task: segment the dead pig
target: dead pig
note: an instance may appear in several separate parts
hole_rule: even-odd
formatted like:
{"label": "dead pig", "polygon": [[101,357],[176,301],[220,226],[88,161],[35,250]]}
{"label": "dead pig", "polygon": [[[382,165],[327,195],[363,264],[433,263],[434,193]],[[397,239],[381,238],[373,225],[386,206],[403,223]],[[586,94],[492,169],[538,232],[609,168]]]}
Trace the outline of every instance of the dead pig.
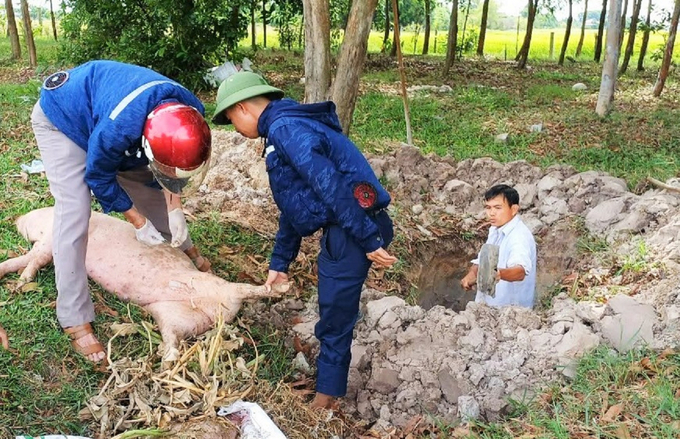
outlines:
{"label": "dead pig", "polygon": [[[129,223],[104,214],[93,212],[90,220],[86,266],[89,277],[122,300],[138,304],[150,312],[158,324],[166,349],[166,359],[171,359],[180,340],[203,333],[211,328],[220,314],[225,321],[231,321],[238,312],[244,300],[266,297],[277,297],[288,289],[288,285],[280,285],[270,291],[264,286],[228,282],[214,274],[200,272],[183,252],[166,244],[151,247],[137,241],[133,228]],[[38,270],[52,261],[52,236],[53,208],[44,208],[29,212],[16,221],[17,227],[22,236],[34,244],[30,252],[22,256],[10,259],[0,263],[0,278],[8,273],[21,271],[21,281],[28,282],[34,278]]]}

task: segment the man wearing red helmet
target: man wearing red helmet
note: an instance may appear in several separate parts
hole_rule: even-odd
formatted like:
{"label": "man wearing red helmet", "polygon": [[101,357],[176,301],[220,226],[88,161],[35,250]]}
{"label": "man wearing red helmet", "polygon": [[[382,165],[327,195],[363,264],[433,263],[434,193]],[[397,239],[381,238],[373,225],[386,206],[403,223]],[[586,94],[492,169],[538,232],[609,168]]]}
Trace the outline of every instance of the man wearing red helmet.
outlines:
{"label": "man wearing red helmet", "polygon": [[207,170],[211,149],[210,130],[204,118],[204,107],[195,95],[178,83],[146,68],[112,61],[92,61],[70,70],[54,73],[45,80],[31,117],[34,132],[55,202],[53,250],[57,291],[57,316],[61,325],[70,336],[74,349],[96,363],[106,357],[103,347],[94,336],[90,323],[95,317],[93,303],[90,296],[85,265],[92,193],[105,213],[120,212],[134,226],[137,239],[149,245],[161,244],[167,239],[191,258],[200,270],[210,270],[210,263],[201,256],[189,237],[186,221],[181,207],[180,196],[188,194],[200,184]]}

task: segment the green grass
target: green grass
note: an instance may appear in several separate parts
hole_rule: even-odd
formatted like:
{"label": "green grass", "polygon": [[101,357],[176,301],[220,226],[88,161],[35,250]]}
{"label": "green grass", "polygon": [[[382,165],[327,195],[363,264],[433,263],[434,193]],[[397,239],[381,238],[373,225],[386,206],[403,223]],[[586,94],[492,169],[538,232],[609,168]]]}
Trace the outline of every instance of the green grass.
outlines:
{"label": "green grass", "polygon": [[[495,424],[477,424],[472,429],[475,435],[470,437],[494,439],[511,438],[526,434],[539,438],[562,438],[585,437],[610,438],[633,437],[677,438],[680,433],[680,399],[677,394],[680,382],[680,356],[676,353],[662,353],[639,351],[618,354],[606,348],[599,348],[582,358],[578,364],[576,378],[568,385],[553,384],[544,392],[529,402],[514,402],[512,411],[507,422]],[[620,415],[614,416],[615,407],[606,418],[607,411],[618,403],[622,405]]]}

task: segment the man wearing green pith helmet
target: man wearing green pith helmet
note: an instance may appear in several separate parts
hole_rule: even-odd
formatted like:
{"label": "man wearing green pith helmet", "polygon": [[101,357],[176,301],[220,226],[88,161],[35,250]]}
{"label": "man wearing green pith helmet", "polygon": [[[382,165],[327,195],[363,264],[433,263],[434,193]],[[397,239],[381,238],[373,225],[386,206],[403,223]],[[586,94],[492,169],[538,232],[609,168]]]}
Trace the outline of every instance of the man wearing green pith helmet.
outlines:
{"label": "man wearing green pith helmet", "polygon": [[283,91],[271,86],[260,76],[251,72],[239,72],[229,77],[220,85],[213,122],[217,124],[233,124],[237,131],[249,138],[263,137],[266,141],[263,153],[274,199],[280,211],[279,228],[270,261],[267,285],[287,281],[289,266],[297,256],[302,238],[323,229],[318,260],[318,287],[320,319],[315,328],[315,334],[320,343],[320,351],[317,361],[316,395],[312,403],[313,407],[334,408],[337,397],[346,395],[353,330],[357,320],[361,290],[372,262],[384,267],[390,266],[398,260],[385,250],[393,238],[393,226],[386,209],[391,200],[363,155],[343,133],[333,103],[300,104],[290,99],[283,99]]}

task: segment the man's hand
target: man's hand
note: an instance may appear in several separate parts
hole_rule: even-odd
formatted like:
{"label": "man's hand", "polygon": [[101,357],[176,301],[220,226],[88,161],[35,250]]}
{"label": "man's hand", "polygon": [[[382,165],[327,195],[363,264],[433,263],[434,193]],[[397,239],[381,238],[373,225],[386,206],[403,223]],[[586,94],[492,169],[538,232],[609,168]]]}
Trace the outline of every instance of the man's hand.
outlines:
{"label": "man's hand", "polygon": [[367,253],[367,258],[371,261],[382,267],[389,267],[394,264],[397,260],[397,258],[389,254],[386,250],[381,247],[371,253]]}
{"label": "man's hand", "polygon": [[163,237],[148,219],[145,219],[145,223],[142,227],[135,230],[136,237],[138,241],[142,242],[148,245],[157,245],[166,241]]}
{"label": "man's hand", "polygon": [[170,231],[172,235],[171,246],[174,247],[179,247],[188,239],[189,235],[186,219],[181,208],[176,208],[168,212],[168,219]]}
{"label": "man's hand", "polygon": [[473,264],[469,271],[463,279],[461,279],[461,286],[466,290],[471,290],[473,286],[477,283],[477,276],[479,267],[477,265]]}
{"label": "man's hand", "polygon": [[9,349],[9,345],[7,333],[6,332],[2,326],[0,326],[0,341],[2,345],[2,346],[5,350]]}
{"label": "man's hand", "polygon": [[288,275],[285,273],[272,270],[269,270],[267,279],[265,285],[268,291],[271,291],[271,286],[274,284],[283,283],[288,282]]}

